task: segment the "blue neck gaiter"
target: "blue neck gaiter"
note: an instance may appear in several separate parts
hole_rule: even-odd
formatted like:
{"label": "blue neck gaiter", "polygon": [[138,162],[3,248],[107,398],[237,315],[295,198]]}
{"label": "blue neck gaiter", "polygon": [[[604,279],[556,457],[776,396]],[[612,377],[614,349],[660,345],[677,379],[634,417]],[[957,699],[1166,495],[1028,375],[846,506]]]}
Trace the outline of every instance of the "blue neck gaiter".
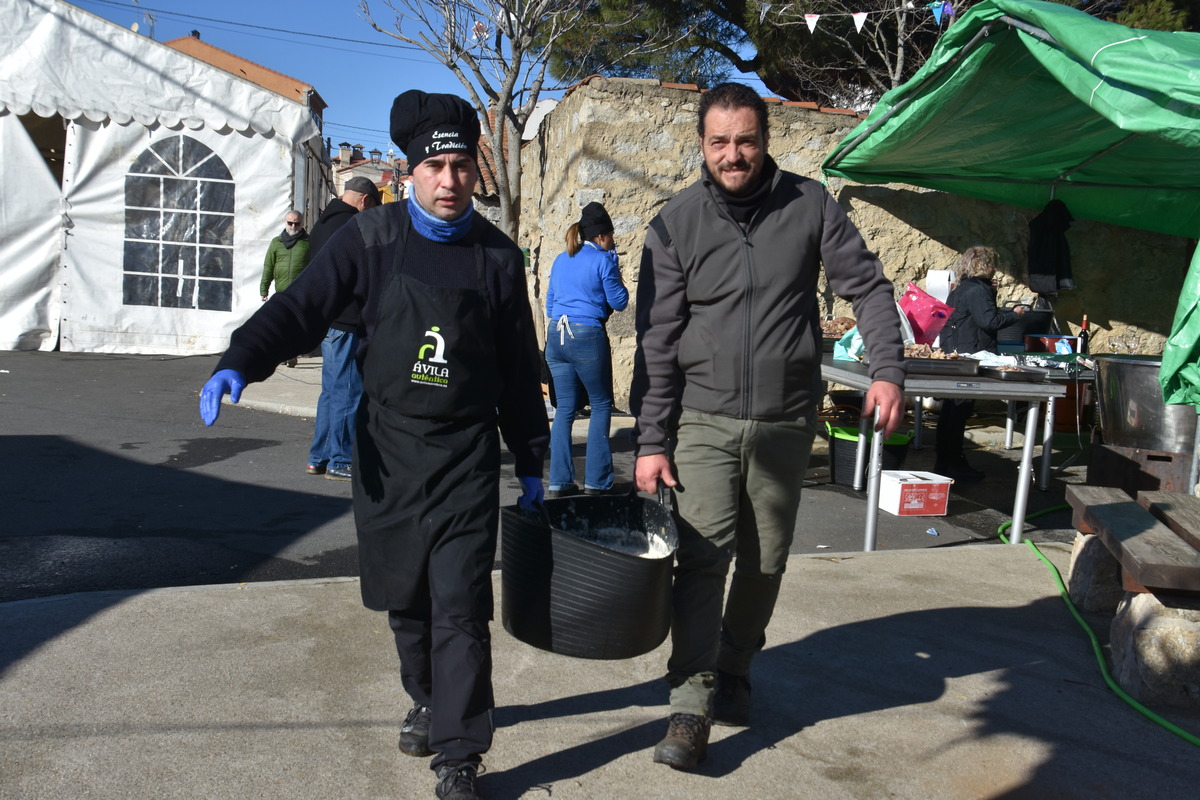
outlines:
{"label": "blue neck gaiter", "polygon": [[408,201],[412,223],[417,232],[426,238],[436,242],[452,242],[463,238],[469,231],[473,222],[473,203],[468,204],[466,209],[460,217],[449,221],[443,220],[427,212],[417,201],[414,193],[410,193]]}

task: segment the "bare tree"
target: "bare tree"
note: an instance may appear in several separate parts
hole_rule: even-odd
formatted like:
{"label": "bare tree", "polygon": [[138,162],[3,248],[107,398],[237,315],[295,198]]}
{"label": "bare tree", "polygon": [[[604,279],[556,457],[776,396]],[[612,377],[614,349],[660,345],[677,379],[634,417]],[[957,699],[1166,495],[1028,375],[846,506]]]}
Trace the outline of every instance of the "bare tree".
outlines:
{"label": "bare tree", "polygon": [[[480,156],[482,175],[491,174],[499,201],[499,227],[515,239],[519,231],[521,161],[520,148],[522,132],[544,89],[548,64],[560,39],[594,21],[595,8],[585,0],[380,0],[395,15],[392,29],[386,29],[376,21],[369,0],[360,0],[360,14],[374,29],[425,51],[457,76],[480,115],[484,134]],[[630,56],[668,47],[683,34],[662,31],[642,36],[640,42],[628,52]],[[634,19],[633,12],[624,19],[609,20],[609,26],[620,26]],[[561,85],[570,85],[582,75],[560,76]],[[604,35],[597,28],[594,35]]]}
{"label": "bare tree", "polygon": [[[858,110],[868,110],[882,94],[906,81],[924,62],[940,35],[955,19],[947,14],[938,19],[926,4],[889,0],[824,0],[805,11],[821,14],[811,35],[806,30],[792,40],[797,44],[783,60],[789,72],[803,76],[814,99]],[[775,5],[765,20],[781,29],[807,25],[804,15],[789,5]],[[954,5],[959,15],[974,4],[974,0],[959,0]],[[860,31],[855,24],[852,14],[865,11],[868,15]]]}

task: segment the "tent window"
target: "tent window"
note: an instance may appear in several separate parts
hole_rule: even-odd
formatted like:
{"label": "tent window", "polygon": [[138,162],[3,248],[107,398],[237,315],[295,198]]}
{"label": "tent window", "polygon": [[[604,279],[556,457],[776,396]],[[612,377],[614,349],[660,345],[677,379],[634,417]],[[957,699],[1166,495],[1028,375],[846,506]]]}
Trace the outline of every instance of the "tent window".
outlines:
{"label": "tent window", "polygon": [[191,137],[178,136],[156,142],[141,153],[127,175],[125,185],[125,228],[123,302],[127,305],[226,311],[232,311],[232,252],[234,233],[234,185],[228,167],[209,147]]}

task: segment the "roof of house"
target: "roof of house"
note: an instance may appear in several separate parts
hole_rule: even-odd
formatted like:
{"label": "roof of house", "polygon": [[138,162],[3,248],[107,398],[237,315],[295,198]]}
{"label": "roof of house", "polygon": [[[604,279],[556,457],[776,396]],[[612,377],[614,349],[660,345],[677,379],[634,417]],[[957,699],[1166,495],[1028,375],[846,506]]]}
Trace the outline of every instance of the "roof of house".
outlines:
{"label": "roof of house", "polygon": [[181,37],[162,43],[168,46],[218,68],[248,80],[262,87],[308,106],[320,117],[327,104],[312,85],[270,69],[247,59],[214,46],[200,39],[197,31],[190,36]]}

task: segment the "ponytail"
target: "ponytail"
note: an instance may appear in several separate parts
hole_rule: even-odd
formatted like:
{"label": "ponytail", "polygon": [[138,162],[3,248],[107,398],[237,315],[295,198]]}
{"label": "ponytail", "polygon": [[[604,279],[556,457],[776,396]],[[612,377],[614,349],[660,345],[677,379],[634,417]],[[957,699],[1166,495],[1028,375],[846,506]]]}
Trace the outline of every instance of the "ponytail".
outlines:
{"label": "ponytail", "polygon": [[573,224],[567,229],[566,238],[567,253],[572,257],[578,253],[582,247],[583,243],[582,237],[580,231],[580,225],[578,222]]}

